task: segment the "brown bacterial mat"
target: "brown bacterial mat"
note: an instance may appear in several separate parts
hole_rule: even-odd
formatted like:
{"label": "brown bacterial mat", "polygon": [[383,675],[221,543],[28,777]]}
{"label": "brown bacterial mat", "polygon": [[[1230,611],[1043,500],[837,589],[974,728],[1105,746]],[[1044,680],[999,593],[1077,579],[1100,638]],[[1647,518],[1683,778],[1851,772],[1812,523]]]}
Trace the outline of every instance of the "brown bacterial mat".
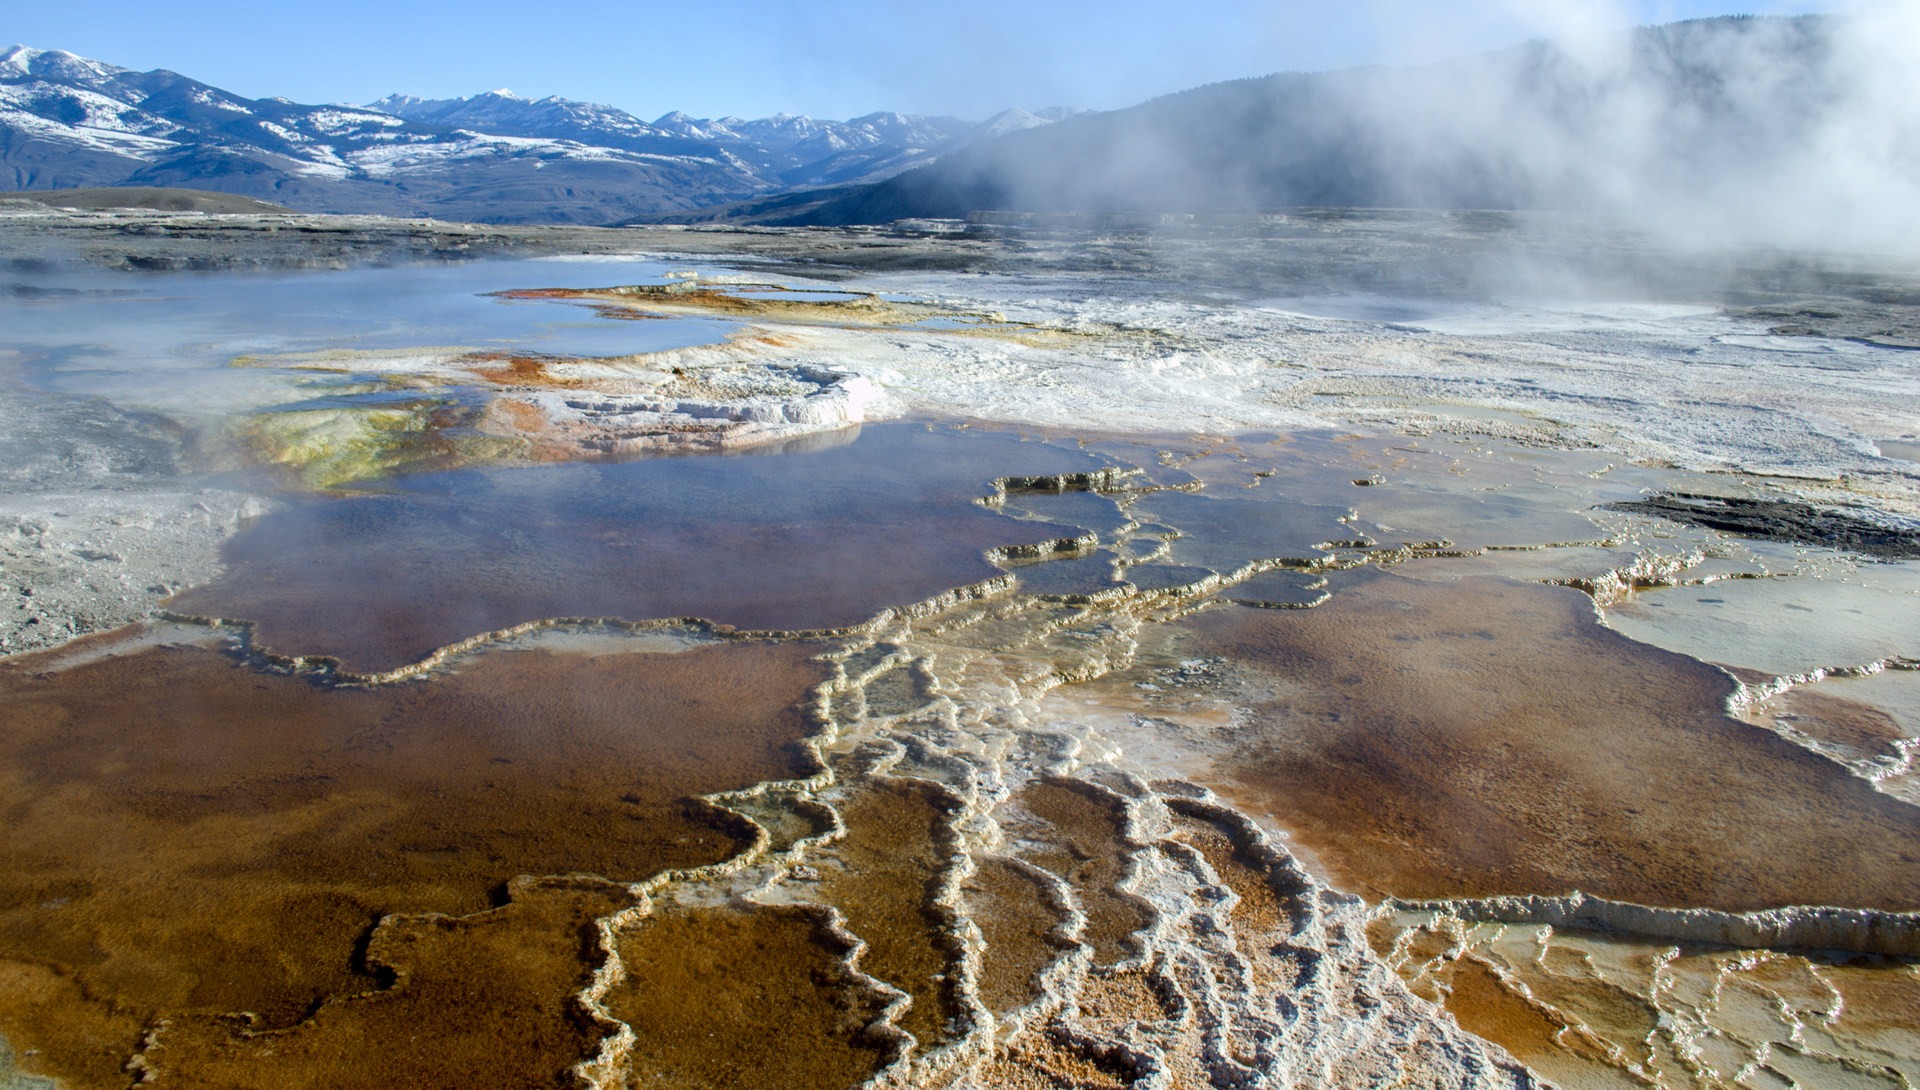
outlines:
{"label": "brown bacterial mat", "polygon": [[991,857],[980,860],[963,888],[969,914],[982,931],[985,945],[978,988],[983,1002],[995,1015],[1004,1015],[1040,997],[1040,973],[1064,953],[1064,945],[1049,938],[1061,921],[1061,912],[1052,906],[1038,877],[1028,873],[1009,860]]}
{"label": "brown bacterial mat", "polygon": [[605,1001],[609,1012],[633,1028],[637,1040],[629,1064],[629,1086],[650,1088],[779,1087],[795,1090],[842,1090],[878,1072],[894,1046],[871,1029],[890,996],[860,984],[844,964],[847,948],[827,934],[819,911],[754,905],[703,909],[661,908],[622,937],[619,950],[630,975]]}
{"label": "brown bacterial mat", "polygon": [[830,870],[821,884],[823,898],[845,913],[847,929],[869,944],[857,962],[862,971],[908,994],[912,1002],[896,1023],[916,1038],[923,1052],[944,1042],[949,1022],[960,1010],[954,982],[957,958],[956,942],[944,932],[949,925],[932,900],[943,870],[951,865],[942,842],[949,800],[933,787],[905,780],[875,782],[839,807],[848,833],[835,847],[844,869]]}
{"label": "brown bacterial mat", "polygon": [[1723,713],[1735,682],[1719,669],[1621,637],[1601,624],[1589,599],[1574,590],[1488,578],[1429,583],[1378,570],[1353,574],[1327,604],[1307,612],[1229,607],[1189,619],[1195,653],[1230,657],[1262,680],[1238,751],[1217,766],[1239,801],[1273,815],[1346,886],[1371,897],[1439,898],[1583,892],[1632,902],[1738,911],[1801,904],[1912,910],[1920,907],[1920,811],[1883,795],[1834,764]]}
{"label": "brown bacterial mat", "polygon": [[[800,742],[814,727],[796,706],[825,675],[815,645],[744,643],[669,653],[496,652],[470,657],[444,676],[373,689],[333,689],[252,668],[212,649],[156,646],[47,671],[39,658],[0,663],[0,855],[0,1032],[28,1066],[86,1086],[125,1084],[105,1058],[127,1059],[129,1024],[173,1023],[155,1038],[154,1076],[181,1085],[375,1085],[413,1061],[394,1036],[406,1024],[437,1050],[418,1070],[487,1072],[491,1084],[548,1085],[598,1034],[580,1022],[571,1000],[596,958],[586,924],[625,896],[601,881],[509,898],[506,885],[518,875],[586,875],[622,883],[735,855],[746,834],[689,797],[815,771]],[[286,1038],[237,1037],[241,1030],[288,1032]]]}
{"label": "brown bacterial mat", "polygon": [[1137,954],[1130,937],[1152,921],[1145,903],[1120,888],[1128,873],[1130,848],[1126,840],[1124,818],[1118,803],[1062,782],[1042,780],[1028,784],[1014,795],[1018,807],[1047,826],[1036,831],[1027,858],[1069,882],[1087,915],[1083,939],[1092,949],[1096,965],[1106,966],[1121,962]]}

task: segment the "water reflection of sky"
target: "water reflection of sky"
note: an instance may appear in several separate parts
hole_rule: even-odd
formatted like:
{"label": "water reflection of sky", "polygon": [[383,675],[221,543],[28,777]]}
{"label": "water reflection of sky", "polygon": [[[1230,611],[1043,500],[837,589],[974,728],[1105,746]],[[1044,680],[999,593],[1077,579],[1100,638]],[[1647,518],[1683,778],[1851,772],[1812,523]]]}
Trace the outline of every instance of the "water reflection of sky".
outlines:
{"label": "water reflection of sky", "polygon": [[391,670],[474,635],[552,617],[703,618],[753,629],[812,629],[857,625],[887,606],[905,606],[1000,573],[985,557],[989,549],[1076,537],[1082,530],[1065,522],[1015,519],[976,503],[999,477],[1095,472],[1112,464],[1101,455],[997,432],[896,423],[868,427],[810,449],[491,469],[466,469],[398,478],[360,496],[295,502],[249,526],[223,549],[229,575],[174,600],[184,613],[251,619],[260,643],[289,653],[333,655],[355,669]]}
{"label": "water reflection of sky", "polygon": [[718,340],[733,323],[692,317],[610,322],[581,305],[564,301],[503,299],[487,294],[513,288],[586,287],[661,281],[670,266],[654,260],[558,260],[548,259],[298,273],[169,274],[163,279],[127,274],[36,276],[26,285],[0,284],[0,350],[17,350],[26,358],[26,375],[36,384],[59,392],[110,397],[123,405],[182,410],[248,407],[279,399],[285,376],[229,366],[239,356],[295,352],[445,347],[589,356],[655,351]]}

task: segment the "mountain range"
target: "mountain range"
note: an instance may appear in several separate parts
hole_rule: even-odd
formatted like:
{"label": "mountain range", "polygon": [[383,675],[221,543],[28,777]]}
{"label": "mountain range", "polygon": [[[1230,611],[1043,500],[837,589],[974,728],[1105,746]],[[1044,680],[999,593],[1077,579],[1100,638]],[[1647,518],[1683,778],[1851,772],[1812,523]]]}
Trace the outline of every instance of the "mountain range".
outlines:
{"label": "mountain range", "polygon": [[394,94],[367,106],[299,104],[281,98],[249,99],[166,70],[139,72],[68,53],[16,46],[0,53],[0,191],[113,186],[187,187],[232,193],[314,212],[353,212],[491,222],[599,223],[725,203],[805,187],[877,181],[992,136],[1050,123],[1074,111],[1006,111],[984,122],[880,112],[844,122],[783,114],[758,120],[693,118],[675,111],[649,123],[616,108],[554,97],[530,100],[502,91],[437,101]]}

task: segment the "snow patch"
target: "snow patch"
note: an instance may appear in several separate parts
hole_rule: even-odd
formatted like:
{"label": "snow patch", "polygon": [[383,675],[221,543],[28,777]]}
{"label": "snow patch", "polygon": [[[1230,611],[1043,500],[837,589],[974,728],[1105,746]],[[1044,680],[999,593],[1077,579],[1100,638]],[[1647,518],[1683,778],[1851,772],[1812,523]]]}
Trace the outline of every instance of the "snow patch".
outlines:
{"label": "snow patch", "polygon": [[166,152],[179,148],[181,144],[167,139],[117,130],[68,125],[21,112],[8,115],[8,121],[17,128],[37,137],[71,145],[77,149],[101,152],[144,160],[151,160]]}

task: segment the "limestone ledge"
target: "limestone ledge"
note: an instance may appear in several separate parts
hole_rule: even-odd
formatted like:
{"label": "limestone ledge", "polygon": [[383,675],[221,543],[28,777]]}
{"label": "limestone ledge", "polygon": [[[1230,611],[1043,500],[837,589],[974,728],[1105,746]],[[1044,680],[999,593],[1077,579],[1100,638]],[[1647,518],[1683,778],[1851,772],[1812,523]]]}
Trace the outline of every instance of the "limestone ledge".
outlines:
{"label": "limestone ledge", "polygon": [[1468,921],[1542,925],[1560,929],[1596,931],[1667,941],[1774,950],[1824,950],[1901,957],[1920,957],[1920,913],[1817,906],[1793,906],[1735,914],[1711,909],[1655,907],[1598,898],[1578,891],[1564,896],[1518,896],[1470,900],[1384,901],[1376,912],[1417,911],[1448,914]]}

